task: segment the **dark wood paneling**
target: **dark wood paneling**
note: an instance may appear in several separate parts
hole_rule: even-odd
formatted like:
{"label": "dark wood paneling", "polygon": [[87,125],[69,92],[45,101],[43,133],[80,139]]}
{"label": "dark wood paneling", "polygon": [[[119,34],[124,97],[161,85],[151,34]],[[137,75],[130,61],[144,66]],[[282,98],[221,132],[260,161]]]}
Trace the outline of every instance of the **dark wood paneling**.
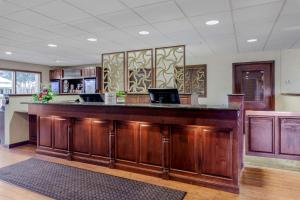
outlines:
{"label": "dark wood paneling", "polygon": [[198,167],[199,153],[198,151],[199,147],[198,142],[199,144],[199,140],[197,136],[197,128],[189,127],[173,126],[171,129],[171,150],[170,154],[171,158],[171,169],[184,170],[182,171],[196,172]]}
{"label": "dark wood paneling", "polygon": [[35,144],[37,143],[37,119],[36,115],[30,115],[28,116],[29,124],[29,139],[30,143]]}
{"label": "dark wood paneling", "polygon": [[[66,126],[60,124],[56,118],[62,118],[70,121],[68,134],[68,149],[48,148],[38,145],[37,152],[43,154],[90,163],[103,165],[111,167],[164,178],[216,188],[232,192],[239,192],[238,184],[240,168],[239,159],[241,154],[239,146],[242,142],[242,132],[240,127],[241,116],[236,108],[219,109],[206,107],[202,108],[185,107],[147,106],[124,105],[108,106],[104,104],[95,105],[39,104],[29,104],[29,115],[43,116],[41,122],[38,119],[38,137],[48,141],[51,148],[53,139],[60,137],[64,140]],[[204,128],[210,131],[203,132]],[[56,117],[43,117],[45,116],[58,116]],[[52,131],[55,135],[51,136]]]}
{"label": "dark wood paneling", "polygon": [[91,120],[89,119],[75,119],[74,122],[73,131],[73,135],[72,139],[73,139],[72,147],[74,151],[75,152],[87,154],[90,152],[90,144],[91,126]]}
{"label": "dark wood paneling", "polygon": [[54,138],[54,142],[53,146],[55,149],[68,150],[68,138],[69,124],[69,120],[65,118],[57,117],[53,117],[53,126],[52,133]]}
{"label": "dark wood paneling", "polygon": [[282,154],[295,155],[300,156],[300,119],[286,118],[281,118],[280,121],[280,137],[279,135],[280,141],[280,153]]}
{"label": "dark wood paneling", "polygon": [[205,129],[204,128],[202,138],[202,173],[204,174],[222,177],[231,178],[233,177],[232,170],[232,164],[233,155],[232,157],[233,149],[233,133],[229,130]]}
{"label": "dark wood paneling", "polygon": [[48,147],[52,147],[52,117],[40,117],[39,120],[39,145],[42,146]]}
{"label": "dark wood paneling", "polygon": [[136,162],[137,160],[137,149],[138,145],[137,144],[137,124],[133,122],[117,122],[116,125],[116,159],[126,160],[129,161]]}
{"label": "dark wood paneling", "polygon": [[146,124],[140,124],[139,134],[140,142],[140,158],[139,162],[142,163],[161,166],[162,164],[162,140],[161,129],[160,125]]}
{"label": "dark wood paneling", "polygon": [[249,150],[252,151],[268,153],[274,153],[274,124],[274,118],[272,117],[253,117],[249,118],[249,129],[250,131],[248,137]]}
{"label": "dark wood paneling", "polygon": [[106,121],[96,120],[92,120],[91,125],[91,154],[94,155],[106,157],[110,156],[109,155],[109,127],[112,122]]}

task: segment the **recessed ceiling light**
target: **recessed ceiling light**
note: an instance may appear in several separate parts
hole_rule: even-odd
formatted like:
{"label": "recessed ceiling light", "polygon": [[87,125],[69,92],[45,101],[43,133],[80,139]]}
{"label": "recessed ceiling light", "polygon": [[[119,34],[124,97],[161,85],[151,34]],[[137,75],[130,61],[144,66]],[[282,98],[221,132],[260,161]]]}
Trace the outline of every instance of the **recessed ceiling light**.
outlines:
{"label": "recessed ceiling light", "polygon": [[54,62],[59,63],[63,63],[65,61],[57,60]]}
{"label": "recessed ceiling light", "polygon": [[248,39],[247,42],[250,43],[257,42],[257,39]]}
{"label": "recessed ceiling light", "polygon": [[91,42],[96,42],[97,40],[97,38],[88,38],[87,40]]}
{"label": "recessed ceiling light", "polygon": [[205,24],[210,26],[219,24],[219,20],[210,20],[206,22],[207,23]]}
{"label": "recessed ceiling light", "polygon": [[139,34],[142,35],[146,35],[150,34],[150,32],[148,31],[143,30],[145,31],[140,31]]}
{"label": "recessed ceiling light", "polygon": [[8,55],[12,55],[12,52],[8,51],[6,51],[5,54]]}
{"label": "recessed ceiling light", "polygon": [[57,47],[57,45],[55,44],[48,44],[49,47]]}

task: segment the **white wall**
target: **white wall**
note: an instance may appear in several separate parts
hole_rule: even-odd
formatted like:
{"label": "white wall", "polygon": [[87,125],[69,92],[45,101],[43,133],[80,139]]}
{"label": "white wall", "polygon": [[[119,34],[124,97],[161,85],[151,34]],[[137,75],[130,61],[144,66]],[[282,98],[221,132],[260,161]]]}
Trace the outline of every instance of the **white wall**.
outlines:
{"label": "white wall", "polygon": [[232,63],[241,62],[260,61],[275,60],[275,80],[276,110],[291,111],[300,111],[300,97],[283,96],[281,93],[290,92],[296,92],[300,93],[300,49],[294,49],[292,50],[275,51],[265,52],[247,53],[241,54],[218,56],[196,57],[187,57],[187,65],[196,64],[207,64],[208,90],[207,98],[200,98],[200,103],[207,104],[227,104],[227,94],[232,93]]}

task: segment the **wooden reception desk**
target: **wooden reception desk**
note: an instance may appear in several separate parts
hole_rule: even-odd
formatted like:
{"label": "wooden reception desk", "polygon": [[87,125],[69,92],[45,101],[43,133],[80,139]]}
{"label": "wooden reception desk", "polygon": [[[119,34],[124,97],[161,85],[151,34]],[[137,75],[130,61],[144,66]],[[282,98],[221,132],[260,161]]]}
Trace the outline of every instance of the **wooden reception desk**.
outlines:
{"label": "wooden reception desk", "polygon": [[78,161],[91,163],[155,176],[214,188],[236,193],[239,193],[239,177],[242,166],[241,149],[242,142],[241,115],[238,106],[218,107],[183,105],[122,104],[112,105],[101,103],[62,103],[45,104],[29,103],[29,114],[37,117],[37,125],[33,125],[37,128],[37,153],[50,155]]}

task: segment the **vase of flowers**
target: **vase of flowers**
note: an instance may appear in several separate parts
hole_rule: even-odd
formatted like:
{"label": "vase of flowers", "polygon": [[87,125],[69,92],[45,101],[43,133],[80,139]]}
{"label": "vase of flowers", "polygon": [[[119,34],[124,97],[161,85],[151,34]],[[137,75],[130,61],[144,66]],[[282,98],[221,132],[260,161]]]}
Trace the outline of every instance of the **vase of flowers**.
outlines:
{"label": "vase of flowers", "polygon": [[33,95],[33,98],[34,102],[48,103],[51,99],[52,100],[54,95],[50,87],[43,87],[41,91],[40,92]]}

